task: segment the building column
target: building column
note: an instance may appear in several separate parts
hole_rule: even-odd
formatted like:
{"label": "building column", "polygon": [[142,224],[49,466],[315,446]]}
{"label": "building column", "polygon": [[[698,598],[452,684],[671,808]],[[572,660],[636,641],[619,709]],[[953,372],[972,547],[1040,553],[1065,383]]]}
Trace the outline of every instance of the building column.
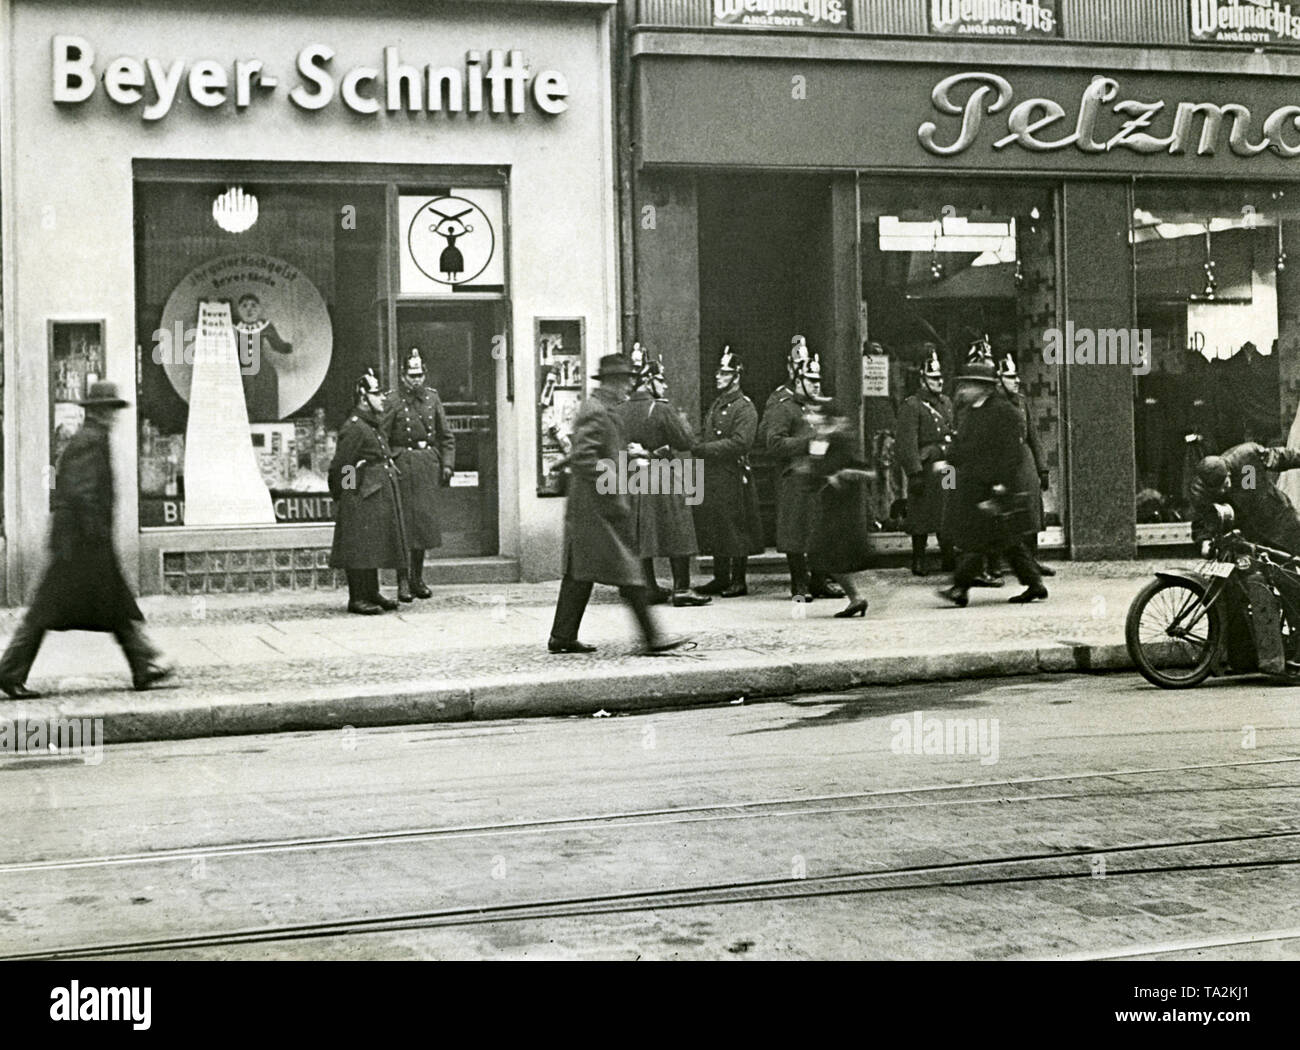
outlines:
{"label": "building column", "polygon": [[[1133,376],[1130,364],[1063,364],[1061,406],[1066,428],[1066,518],[1071,557],[1081,560],[1136,557]],[[1126,182],[1065,182],[1062,192],[1062,263],[1065,276],[1063,322],[1072,322],[1075,329],[1130,329],[1134,326],[1135,311],[1129,231],[1129,196]]]}
{"label": "building column", "polygon": [[860,229],[857,176],[853,172],[832,176],[830,188],[830,214],[829,319],[830,341],[828,348],[830,378],[838,408],[847,414],[858,435],[860,454],[863,440],[861,323],[860,304],[862,296]]}

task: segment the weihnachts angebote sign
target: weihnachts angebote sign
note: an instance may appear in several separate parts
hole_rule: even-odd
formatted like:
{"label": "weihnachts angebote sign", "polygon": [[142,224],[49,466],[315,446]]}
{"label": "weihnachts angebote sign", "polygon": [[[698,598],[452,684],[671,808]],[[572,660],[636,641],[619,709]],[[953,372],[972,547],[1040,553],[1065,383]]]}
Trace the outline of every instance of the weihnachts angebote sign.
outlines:
{"label": "weihnachts angebote sign", "polygon": [[1188,0],[1190,11],[1190,40],[1194,43],[1230,43],[1288,47],[1300,47],[1300,5],[1276,0]]}
{"label": "weihnachts angebote sign", "polygon": [[804,29],[830,31],[847,31],[852,29],[852,0],[712,0],[713,26],[767,29]]}
{"label": "weihnachts angebote sign", "polygon": [[929,30],[933,34],[948,36],[994,37],[1001,38],[1054,38],[1060,35],[1060,0],[927,0]]}

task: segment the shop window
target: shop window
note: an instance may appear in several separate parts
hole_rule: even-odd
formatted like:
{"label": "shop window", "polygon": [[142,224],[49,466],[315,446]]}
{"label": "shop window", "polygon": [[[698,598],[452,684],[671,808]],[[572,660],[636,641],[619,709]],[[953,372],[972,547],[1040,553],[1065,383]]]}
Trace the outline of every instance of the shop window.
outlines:
{"label": "shop window", "polygon": [[369,367],[385,378],[386,210],[384,186],[141,182],[136,184],[136,226],[140,525],[268,525],[333,519],[326,477],[337,431],[351,409],[355,379]]}
{"label": "shop window", "polygon": [[[1130,234],[1136,277],[1136,332],[1150,347],[1150,361],[1135,370],[1135,444],[1138,524],[1188,520],[1187,487],[1197,460],[1245,441],[1300,445],[1300,427],[1296,419],[1300,388],[1300,276],[1287,262],[1287,244],[1300,244],[1300,203],[1278,188],[1254,186],[1177,187],[1137,183]],[[1300,498],[1300,480],[1283,474],[1282,485]]]}
{"label": "shop window", "polygon": [[865,438],[880,478],[873,497],[873,511],[883,530],[902,531],[908,483],[895,451],[897,413],[904,400],[919,389],[919,370],[932,350],[942,363],[947,395],[973,343],[986,336],[998,361],[1010,354],[1021,377],[1021,391],[1028,404],[1030,436],[1049,475],[1049,487],[1043,494],[1043,528],[1061,525],[1064,513],[1060,446],[1059,367],[1044,355],[1045,335],[1056,325],[1057,275],[1054,236],[1054,194],[1051,186],[974,180],[863,179],[860,184]]}

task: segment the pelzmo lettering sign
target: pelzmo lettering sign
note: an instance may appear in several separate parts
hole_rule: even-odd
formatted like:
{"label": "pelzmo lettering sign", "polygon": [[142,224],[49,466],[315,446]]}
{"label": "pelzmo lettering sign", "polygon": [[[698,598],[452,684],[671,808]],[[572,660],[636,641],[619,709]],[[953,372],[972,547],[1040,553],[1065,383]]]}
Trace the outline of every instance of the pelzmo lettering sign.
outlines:
{"label": "pelzmo lettering sign", "polygon": [[[533,73],[526,64],[522,50],[467,51],[462,67],[403,64],[395,46],[383,48],[383,67],[356,66],[344,71],[332,71],[335,50],[324,44],[310,44],[298,52],[295,65],[300,82],[287,93],[292,103],[303,110],[320,110],[331,104],[337,94],[347,109],[365,115],[399,111],[522,115],[530,106],[551,117],[567,110],[569,89],[564,75],[551,69]],[[53,37],[52,100],[60,104],[80,104],[94,96],[101,78],[105,95],[122,108],[139,106],[142,120],[155,121],[165,117],[181,94],[182,82],[195,105],[212,110],[232,102],[240,112],[279,87],[279,77],[260,60],[244,57],[227,64],[206,58],[190,62],[180,57],[167,64],[156,58],[116,57],[97,71],[92,44],[80,37],[61,35]]]}
{"label": "pelzmo lettering sign", "polygon": [[1055,99],[1027,98],[1009,109],[1015,94],[1011,83],[1003,77],[982,71],[948,76],[935,85],[930,99],[940,113],[961,117],[950,141],[943,141],[936,121],[926,121],[917,128],[920,144],[932,154],[951,157],[968,149],[979,139],[988,116],[1006,111],[1005,132],[991,142],[997,151],[1013,144],[1035,153],[1071,148],[1087,153],[1106,153],[1119,148],[1145,154],[1182,154],[1194,148],[1196,155],[1213,156],[1223,143],[1226,122],[1228,150],[1245,158],[1269,150],[1284,158],[1300,156],[1300,105],[1279,105],[1258,123],[1248,107],[1239,103],[1180,102],[1171,109],[1164,100],[1144,101],[1121,98],[1118,80],[1097,75],[1084,90],[1074,119]]}

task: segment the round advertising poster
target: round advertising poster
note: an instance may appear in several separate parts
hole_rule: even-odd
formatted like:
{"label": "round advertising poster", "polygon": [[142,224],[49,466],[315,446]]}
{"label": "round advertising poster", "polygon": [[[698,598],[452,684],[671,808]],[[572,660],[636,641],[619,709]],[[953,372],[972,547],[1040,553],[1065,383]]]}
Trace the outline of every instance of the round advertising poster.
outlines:
{"label": "round advertising poster", "polygon": [[224,301],[230,303],[231,335],[237,348],[250,423],[271,422],[286,418],[304,406],[322,385],[332,356],[332,327],[326,304],[316,287],[298,268],[278,257],[257,253],[222,256],[198,266],[177,284],[164,307],[161,330],[154,336],[153,359],[162,365],[177,394],[188,403],[200,301]]}
{"label": "round advertising poster", "polygon": [[408,246],[411,258],[422,273],[439,284],[456,285],[471,282],[488,267],[495,249],[495,237],[492,225],[483,209],[473,202],[457,195],[432,198],[422,205],[411,220],[407,233]]}

